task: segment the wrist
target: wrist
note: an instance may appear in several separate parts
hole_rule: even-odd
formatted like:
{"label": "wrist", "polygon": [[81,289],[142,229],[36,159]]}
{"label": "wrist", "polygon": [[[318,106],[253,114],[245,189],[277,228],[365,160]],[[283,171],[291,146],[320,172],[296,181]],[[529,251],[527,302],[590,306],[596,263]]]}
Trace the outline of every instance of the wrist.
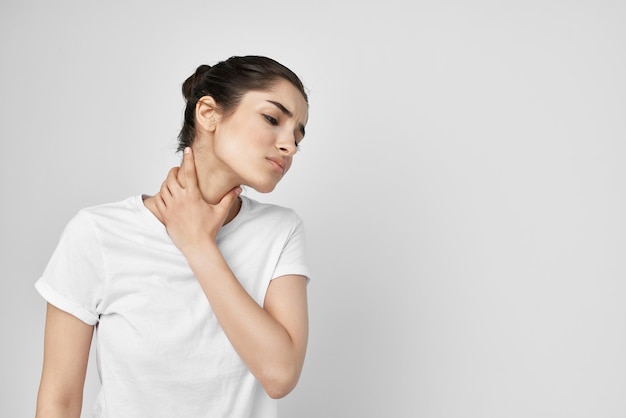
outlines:
{"label": "wrist", "polygon": [[185,257],[190,261],[200,259],[205,259],[214,255],[217,253],[221,254],[216,239],[208,236],[196,241],[191,242],[179,248]]}

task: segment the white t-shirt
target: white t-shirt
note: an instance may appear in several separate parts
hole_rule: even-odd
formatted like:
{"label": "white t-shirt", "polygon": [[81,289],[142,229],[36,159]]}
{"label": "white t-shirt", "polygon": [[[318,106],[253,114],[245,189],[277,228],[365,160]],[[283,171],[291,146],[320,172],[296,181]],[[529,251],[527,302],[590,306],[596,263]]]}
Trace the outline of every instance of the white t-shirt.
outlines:
{"label": "white t-shirt", "polygon": [[[276,418],[276,401],[269,397],[237,354],[224,333],[185,258],[171,240],[163,224],[145,207],[141,196],[135,196],[121,202],[83,209],[68,224],[44,273],[35,285],[40,294],[50,303],[91,325],[96,325],[97,363],[102,388],[94,409],[94,417],[205,418]],[[253,299],[262,306],[269,283],[274,278],[290,274],[310,276],[305,261],[304,232],[301,220],[292,210],[275,205],[263,204],[242,195],[242,206],[237,216],[220,230],[216,242],[232,271]]]}

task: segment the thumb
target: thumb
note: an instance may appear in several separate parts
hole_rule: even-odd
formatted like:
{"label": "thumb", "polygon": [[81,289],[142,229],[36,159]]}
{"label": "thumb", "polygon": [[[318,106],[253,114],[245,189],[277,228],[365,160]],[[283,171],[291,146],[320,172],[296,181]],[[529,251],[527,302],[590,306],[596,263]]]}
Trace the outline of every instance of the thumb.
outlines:
{"label": "thumb", "polygon": [[217,206],[226,211],[228,211],[232,206],[236,199],[240,194],[242,190],[240,186],[237,186],[229,191],[222,199],[217,205]]}
{"label": "thumb", "polygon": [[195,165],[195,161],[193,155],[191,147],[185,147],[183,154],[183,161],[181,166],[182,170],[181,186],[184,188],[194,188],[198,185]]}

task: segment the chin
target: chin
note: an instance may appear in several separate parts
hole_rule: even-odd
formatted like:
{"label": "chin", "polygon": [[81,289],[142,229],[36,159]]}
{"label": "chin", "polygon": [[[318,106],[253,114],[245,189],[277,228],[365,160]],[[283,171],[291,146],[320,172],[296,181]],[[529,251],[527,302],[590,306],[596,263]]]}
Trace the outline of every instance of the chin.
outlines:
{"label": "chin", "polygon": [[277,186],[277,182],[267,182],[265,183],[251,183],[246,185],[250,187],[259,193],[263,193],[264,194],[272,192],[276,187]]}
{"label": "chin", "polygon": [[264,194],[272,192],[275,189],[276,185],[265,185],[263,186],[251,186],[254,190],[260,193],[264,193]]}

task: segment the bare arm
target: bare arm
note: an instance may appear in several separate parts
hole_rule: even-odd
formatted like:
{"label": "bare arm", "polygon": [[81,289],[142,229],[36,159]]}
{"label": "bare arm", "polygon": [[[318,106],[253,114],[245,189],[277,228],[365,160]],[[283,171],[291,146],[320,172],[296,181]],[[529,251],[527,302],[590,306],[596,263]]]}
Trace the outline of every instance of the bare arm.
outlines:
{"label": "bare arm", "polygon": [[238,190],[231,190],[218,205],[210,205],[203,200],[198,188],[193,158],[190,152],[185,154],[182,170],[186,179],[184,187],[176,180],[177,170],[171,172],[156,199],[157,207],[175,244],[181,249],[201,286],[214,312],[231,343],[247,366],[271,397],[278,398],[285,396],[295,387],[303,366],[308,336],[308,325],[306,279],[302,276],[285,276],[274,279],[269,286],[263,307],[259,306],[241,285],[225,261],[216,243],[216,235],[238,194]]}
{"label": "bare arm", "polygon": [[82,405],[83,390],[91,342],[93,334],[93,326],[88,325],[75,317],[59,309],[48,303],[47,310],[44,343],[44,356],[42,376],[37,399],[36,418],[76,418],[80,417]]}
{"label": "bare arm", "polygon": [[279,398],[288,394],[296,386],[304,361],[308,332],[308,324],[306,298],[306,279],[301,276],[284,276],[273,280],[268,290],[263,309],[254,301],[240,284],[224,260],[216,245],[208,243],[196,246],[196,251],[187,252],[186,257],[223,329],[237,352],[271,397]]}

